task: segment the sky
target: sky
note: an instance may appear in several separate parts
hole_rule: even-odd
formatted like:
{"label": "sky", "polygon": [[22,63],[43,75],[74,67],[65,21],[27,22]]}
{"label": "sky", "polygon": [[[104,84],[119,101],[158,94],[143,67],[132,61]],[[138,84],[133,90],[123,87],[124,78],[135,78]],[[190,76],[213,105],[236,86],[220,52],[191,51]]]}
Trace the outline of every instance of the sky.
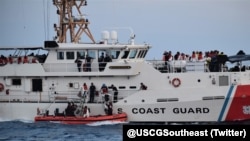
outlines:
{"label": "sky", "polygon": [[[87,0],[87,7],[83,7],[83,11],[86,15],[86,17],[90,22],[89,27],[96,41],[101,41],[101,33],[104,29],[110,31],[113,26],[117,30],[119,42],[128,42],[131,29],[136,36],[135,43],[140,44],[148,43],[152,46],[151,50],[147,53],[146,59],[161,59],[164,51],[181,52],[189,54],[193,51],[204,51],[218,50],[228,55],[235,55],[239,50],[243,50],[246,54],[250,54],[250,0]],[[52,40],[55,35],[53,24],[58,22],[58,17],[56,13],[56,7],[52,4],[52,0],[0,0],[0,20],[0,47],[14,47],[18,46],[33,47],[42,47],[45,40]],[[85,35],[81,40],[87,40]]]}

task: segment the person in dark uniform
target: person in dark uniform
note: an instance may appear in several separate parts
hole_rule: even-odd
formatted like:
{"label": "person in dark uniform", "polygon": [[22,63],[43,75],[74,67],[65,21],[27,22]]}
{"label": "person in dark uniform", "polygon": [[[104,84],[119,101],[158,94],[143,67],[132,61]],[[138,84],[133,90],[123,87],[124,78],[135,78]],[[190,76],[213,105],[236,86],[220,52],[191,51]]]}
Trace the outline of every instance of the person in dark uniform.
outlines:
{"label": "person in dark uniform", "polygon": [[147,90],[147,86],[143,83],[142,82],[140,83],[141,87],[140,85],[140,90]]}
{"label": "person in dark uniform", "polygon": [[87,54],[85,62],[86,64],[86,70],[87,72],[91,72],[91,66],[92,58],[88,55]]}
{"label": "person in dark uniform", "polygon": [[96,89],[95,85],[92,83],[94,82],[92,82],[89,88],[90,94],[90,99],[89,103],[94,103],[94,100]]}
{"label": "person in dark uniform", "polygon": [[112,84],[111,87],[114,93],[114,97],[113,102],[116,103],[118,99],[118,91],[117,87]]}
{"label": "person in dark uniform", "polygon": [[102,52],[100,57],[99,58],[98,63],[99,61],[99,71],[103,71],[104,69],[104,53]]}
{"label": "person in dark uniform", "polygon": [[104,70],[108,62],[112,62],[112,59],[111,58],[107,53],[104,59],[103,67],[103,71]]}
{"label": "person in dark uniform", "polygon": [[81,72],[81,68],[82,62],[79,57],[75,60],[75,62],[77,65],[78,71]]}

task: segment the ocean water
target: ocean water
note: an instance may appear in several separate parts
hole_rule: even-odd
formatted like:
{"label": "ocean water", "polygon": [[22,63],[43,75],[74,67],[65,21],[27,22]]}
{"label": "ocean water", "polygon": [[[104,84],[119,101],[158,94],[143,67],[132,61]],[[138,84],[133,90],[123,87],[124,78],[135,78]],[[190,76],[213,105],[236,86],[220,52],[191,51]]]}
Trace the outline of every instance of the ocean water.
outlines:
{"label": "ocean water", "polygon": [[4,121],[0,122],[0,141],[46,141],[44,140],[51,141],[66,141],[70,140],[77,141],[121,141],[122,139],[122,135],[123,123],[102,122],[84,125],[69,125],[57,123],[47,122],[39,122],[33,123],[35,122],[19,121]]}
{"label": "ocean water", "polygon": [[[186,123],[188,124],[180,123],[150,123],[141,123],[137,124],[127,123],[102,122],[98,122],[90,124],[82,125],[72,125],[62,124],[54,122],[35,122],[37,123],[26,121],[0,121],[0,141],[58,141],[114,141],[123,141],[123,125],[178,125],[185,125],[183,127],[188,127],[186,125],[208,125],[211,123]],[[212,125],[228,125],[233,128],[237,129],[238,126],[233,125],[248,125],[243,127],[247,129],[247,136],[250,136],[250,121],[245,122],[240,122],[218,123],[212,123]]]}

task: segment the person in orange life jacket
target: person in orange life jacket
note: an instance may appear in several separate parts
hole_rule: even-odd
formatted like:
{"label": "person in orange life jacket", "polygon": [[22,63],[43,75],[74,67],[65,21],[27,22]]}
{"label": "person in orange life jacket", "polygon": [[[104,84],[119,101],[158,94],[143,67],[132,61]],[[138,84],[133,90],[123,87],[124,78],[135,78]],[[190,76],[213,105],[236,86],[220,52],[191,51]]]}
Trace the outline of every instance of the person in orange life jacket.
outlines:
{"label": "person in orange life jacket", "polygon": [[37,58],[33,56],[32,61],[32,63],[38,63],[38,62]]}
{"label": "person in orange life jacket", "polygon": [[109,97],[108,92],[108,88],[104,83],[101,88],[101,93],[104,94],[104,99],[105,101],[109,101],[110,100]]}
{"label": "person in orange life jacket", "polygon": [[86,83],[84,83],[83,86],[83,96],[86,97],[87,95],[88,87]]}
{"label": "person in orange life jacket", "polygon": [[22,61],[22,57],[19,56],[18,59],[17,63],[18,62],[19,65]]}
{"label": "person in orange life jacket", "polygon": [[28,63],[28,58],[25,54],[23,61],[23,65],[25,63]]}
{"label": "person in orange life jacket", "polygon": [[102,95],[103,94],[107,94],[108,92],[108,88],[104,83],[101,88]]}
{"label": "person in orange life jacket", "polygon": [[141,86],[140,85],[140,90],[147,90],[147,86],[141,82],[140,84]]}
{"label": "person in orange life jacket", "polygon": [[13,59],[11,55],[11,53],[8,58],[8,61],[11,65],[13,63]]}

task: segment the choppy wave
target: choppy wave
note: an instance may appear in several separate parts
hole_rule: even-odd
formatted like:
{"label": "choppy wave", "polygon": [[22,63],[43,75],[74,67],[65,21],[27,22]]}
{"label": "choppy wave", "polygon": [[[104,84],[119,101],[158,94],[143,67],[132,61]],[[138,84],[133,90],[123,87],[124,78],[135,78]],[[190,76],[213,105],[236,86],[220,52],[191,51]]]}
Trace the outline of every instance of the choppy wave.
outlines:
{"label": "choppy wave", "polygon": [[[112,121],[99,122],[83,125],[77,125],[61,124],[54,122],[35,122],[27,120],[1,120],[0,127],[0,141],[4,140],[13,141],[42,141],[47,140],[60,141],[64,140],[85,141],[95,141],[99,140],[104,141],[122,141],[123,124],[132,124],[134,123],[120,122],[110,122]],[[163,123],[169,125],[176,125],[185,124],[185,123]],[[232,122],[235,124],[239,123],[246,124],[250,124],[250,122]],[[225,124],[232,124],[232,123],[222,123]],[[199,123],[191,123],[193,124],[201,124]],[[149,124],[147,123],[139,123],[142,124]],[[150,123],[153,124],[155,123]],[[205,124],[207,123],[202,123]]]}
{"label": "choppy wave", "polygon": [[16,120],[14,121],[1,121],[0,126],[0,140],[17,141],[35,141],[33,140],[40,141],[48,140],[59,141],[65,140],[84,141],[82,140],[91,141],[99,140],[106,141],[121,141],[122,139],[122,123],[106,122],[98,123],[94,123],[87,125],[75,125],[61,124],[49,122],[36,122],[36,123],[24,120]]}
{"label": "choppy wave", "polygon": [[25,123],[34,123],[34,121],[33,120],[19,119],[11,120],[5,119],[1,119],[0,117],[0,122],[9,122],[14,121],[12,122],[17,121]]}
{"label": "choppy wave", "polygon": [[101,121],[99,122],[95,122],[87,124],[86,125],[92,126],[96,126],[109,125],[123,124],[129,123],[127,122],[113,121]]}

